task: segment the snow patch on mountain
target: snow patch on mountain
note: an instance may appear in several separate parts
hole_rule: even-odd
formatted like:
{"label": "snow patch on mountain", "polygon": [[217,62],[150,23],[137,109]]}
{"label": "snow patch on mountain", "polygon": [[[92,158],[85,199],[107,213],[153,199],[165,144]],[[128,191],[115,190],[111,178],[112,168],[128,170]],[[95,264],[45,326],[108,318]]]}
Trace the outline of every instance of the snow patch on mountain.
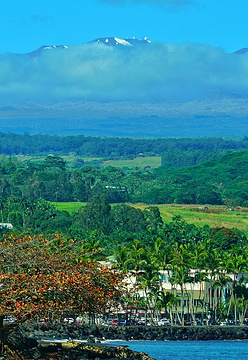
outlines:
{"label": "snow patch on mountain", "polygon": [[41,55],[43,51],[58,49],[66,49],[69,47],[65,45],[44,45],[42,46],[38,49],[37,49],[32,52],[27,54],[33,57]]}
{"label": "snow patch on mountain", "polygon": [[126,46],[134,46],[130,44],[131,43],[123,39],[120,39],[116,37],[113,38],[116,40],[116,44],[118,45],[119,44]]}
{"label": "snow patch on mountain", "polygon": [[105,37],[103,38],[98,38],[94,40],[90,41],[90,43],[94,43],[99,44],[101,43],[110,46],[115,46],[119,45],[127,47],[132,47],[144,45],[151,43],[152,42],[145,37],[144,39],[136,39],[135,37],[131,38],[127,38],[123,39],[116,37]]}

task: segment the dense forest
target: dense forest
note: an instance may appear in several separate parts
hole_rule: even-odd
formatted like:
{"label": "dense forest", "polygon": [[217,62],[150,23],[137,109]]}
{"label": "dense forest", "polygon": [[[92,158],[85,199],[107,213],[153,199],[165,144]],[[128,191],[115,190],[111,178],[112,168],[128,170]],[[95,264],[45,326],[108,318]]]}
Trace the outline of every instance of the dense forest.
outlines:
{"label": "dense forest", "polygon": [[222,156],[232,151],[243,150],[248,150],[248,136],[238,140],[214,137],[204,138],[128,138],[116,137],[94,137],[81,135],[73,136],[43,135],[42,134],[32,135],[27,133],[23,134],[4,133],[0,132],[0,154],[11,155],[43,155],[53,154],[59,156],[70,154],[87,157],[98,157],[108,159],[115,158],[133,158],[140,154],[147,155],[163,155],[162,166],[171,166],[175,167],[193,165],[203,161]]}
{"label": "dense forest", "polygon": [[[100,232],[103,243],[108,243],[110,237],[120,240],[119,233],[126,239],[140,236],[149,237],[154,231],[160,227],[162,221],[156,207],[149,207],[149,205],[168,203],[225,205],[231,208],[238,206],[248,206],[248,175],[247,171],[248,151],[230,151],[230,145],[241,144],[243,148],[248,142],[246,138],[241,141],[229,141],[218,139],[207,140],[191,139],[161,139],[178,145],[175,149],[171,145],[171,164],[168,163],[168,154],[163,153],[163,166],[155,169],[149,168],[120,168],[109,166],[102,167],[98,164],[94,166],[89,166],[79,157],[75,157],[76,166],[69,166],[61,156],[49,155],[34,159],[17,156],[1,155],[0,160],[0,214],[2,222],[11,222],[17,231],[29,230],[36,233],[49,233],[56,231],[68,233],[72,236],[83,236],[87,233]],[[72,214],[56,210],[49,202],[81,202],[88,203],[79,211]],[[190,154],[195,154],[197,165],[182,166],[182,155],[184,151]],[[198,155],[202,152],[201,160],[205,158],[204,154],[208,152],[212,153],[213,149],[222,148],[215,159],[201,161]],[[146,210],[135,209],[127,204],[139,202],[147,204]],[[29,135],[22,135],[20,139],[30,138],[38,141],[40,134],[36,138]],[[59,141],[63,139],[58,137],[47,137]],[[225,150],[227,154],[219,156]],[[100,141],[100,137],[95,140]]]}
{"label": "dense forest", "polygon": [[109,254],[121,244],[129,245],[134,241],[140,241],[147,246],[152,244],[159,237],[168,245],[173,243],[194,245],[211,237],[211,244],[215,247],[221,246],[222,250],[237,246],[248,245],[246,235],[237,229],[230,230],[220,227],[214,229],[209,226],[200,227],[193,224],[188,223],[179,216],[174,216],[171,223],[164,223],[160,214],[159,208],[155,206],[146,206],[143,211],[126,204],[121,204],[109,205],[107,194],[95,195],[84,205],[76,211],[68,212],[59,210],[50,203],[42,199],[34,200],[26,200],[20,197],[10,196],[7,200],[1,199],[0,206],[1,221],[4,223],[10,223],[14,226],[14,230],[9,230],[3,227],[0,232],[4,235],[7,231],[34,234],[44,234],[51,237],[55,233],[64,234],[68,237],[76,239],[85,239],[87,249],[100,247],[105,254]]}
{"label": "dense forest", "polygon": [[[137,277],[132,289],[128,291],[118,288],[116,303],[131,309],[145,309],[154,317],[161,310],[169,312],[184,325],[184,309],[179,310],[180,302],[188,301],[187,320],[196,324],[196,314],[209,314],[210,318],[215,324],[224,319],[231,319],[242,326],[248,304],[247,279],[244,275],[237,284],[237,273],[246,274],[248,267],[247,261],[248,245],[247,237],[240,231],[223,227],[200,227],[186,222],[179,216],[175,216],[170,223],[163,223],[158,208],[154,206],[145,208],[143,212],[125,204],[110,206],[106,194],[92,197],[87,204],[72,215],[59,211],[43,200],[25,202],[13,198],[1,203],[1,215],[14,221],[19,219],[20,223],[8,234],[7,229],[2,229],[1,254],[4,286],[0,293],[5,297],[1,307],[10,310],[18,317],[24,315],[23,311],[28,311],[29,316],[45,310],[45,316],[51,316],[51,306],[59,319],[65,307],[64,296],[61,304],[61,290],[70,290],[74,296],[66,305],[69,310],[72,304],[74,314],[81,314],[88,311],[94,314],[105,313],[109,311],[108,303],[99,301],[112,294],[119,278],[129,273]],[[193,285],[203,281],[209,283],[199,299],[194,300]],[[181,296],[161,287],[166,276],[172,288],[178,285],[181,289]],[[106,260],[114,265],[112,270],[103,269],[95,263]],[[225,305],[217,294],[225,291]],[[59,280],[52,276],[59,265]],[[192,294],[185,290],[187,284],[192,284]],[[74,273],[75,268],[77,272],[75,277],[67,276],[66,271]],[[98,284],[101,271],[106,279]],[[6,296],[10,290],[12,295],[11,304]],[[4,271],[11,269],[11,276],[4,276]],[[51,288],[55,290],[59,283],[60,292],[51,292]],[[37,288],[39,299],[32,291]],[[84,295],[82,306],[77,305]],[[44,300],[48,302],[48,306],[43,307]],[[97,296],[100,290],[105,296]],[[78,287],[79,275],[82,281]],[[214,294],[211,298],[208,289]],[[85,300],[95,298],[94,302]],[[198,269],[193,274],[191,269]],[[87,287],[83,284],[87,279]],[[99,290],[100,285],[106,285]]]}
{"label": "dense forest", "polygon": [[[118,210],[110,208],[105,195],[91,199],[87,205],[77,216],[77,229],[84,229],[84,233],[71,237],[68,232],[44,235],[33,235],[15,232],[1,236],[0,261],[2,287],[0,292],[2,297],[0,311],[11,314],[22,320],[43,316],[46,320],[50,319],[60,321],[65,310],[80,316],[89,314],[93,317],[100,315],[108,315],[113,306],[121,306],[125,309],[138,309],[149,312],[151,322],[156,321],[160,312],[165,310],[171,321],[184,325],[186,320],[195,325],[197,318],[203,325],[205,320],[215,324],[224,319],[231,319],[232,323],[243,325],[248,303],[247,277],[243,276],[237,282],[237,274],[246,274],[248,268],[247,259],[248,249],[247,238],[236,229],[200,227],[187,223],[177,215],[170,224],[162,224],[157,207],[145,209],[143,213],[120,206]],[[48,215],[42,203],[36,204],[28,204],[29,219],[43,212]],[[123,227],[130,214],[135,223],[143,224],[143,229],[134,228],[127,232]],[[207,287],[195,299],[193,285],[206,281]],[[131,288],[123,280],[128,274],[135,275],[136,280]],[[106,260],[113,265],[112,269],[103,267],[99,260]],[[171,285],[170,291],[161,286],[166,277]],[[54,212],[50,217],[51,221],[55,220],[58,214]],[[181,304],[187,303],[187,314]],[[181,289],[181,293],[172,289],[176,286]],[[191,283],[191,291],[185,288]],[[221,291],[225,295],[224,299],[219,295]],[[93,213],[96,217],[90,222]]]}
{"label": "dense forest", "polygon": [[248,175],[247,171],[248,151],[236,151],[218,158],[206,161],[193,166],[181,167],[164,166],[156,169],[147,168],[125,168],[90,166],[83,163],[76,168],[68,168],[62,157],[50,155],[39,161],[23,160],[17,157],[2,156],[0,162],[0,197],[6,199],[12,196],[35,200],[42,198],[48,201],[61,202],[87,202],[92,196],[106,194],[110,203],[142,202],[146,204],[180,203],[189,204],[223,204],[229,207],[248,206]]}
{"label": "dense forest", "polygon": [[[132,292],[117,294],[116,302],[120,301],[133,308],[175,311],[180,301],[189,301],[185,294],[186,285],[206,281],[213,296],[210,300],[207,292],[194,304],[192,294],[188,311],[194,322],[197,311],[210,314],[213,321],[231,318],[242,323],[248,304],[248,295],[245,278],[236,283],[237,273],[247,273],[248,240],[244,233],[234,228],[203,226],[188,223],[178,215],[168,223],[163,222],[159,209],[156,204],[169,203],[204,204],[224,204],[229,207],[248,206],[248,137],[238,141],[218,139],[162,139],[146,140],[89,138],[37,136],[5,134],[5,139],[1,141],[0,174],[0,217],[2,223],[10,223],[15,227],[11,230],[1,225],[0,234],[3,254],[1,267],[8,272],[10,262],[19,257],[18,246],[24,244],[22,255],[24,262],[20,259],[16,274],[15,293],[18,301],[10,303],[15,314],[23,313],[23,308],[14,309],[20,305],[20,277],[25,281],[21,306],[34,312],[41,309],[33,306],[32,300],[27,304],[26,290],[33,287],[29,270],[40,271],[33,260],[33,250],[44,258],[44,276],[53,274],[54,265],[57,260],[52,257],[53,253],[66,264],[81,269],[80,277],[88,272],[88,266],[92,273],[87,292],[98,287],[95,262],[111,260],[118,274],[136,273],[137,282]],[[83,156],[99,156],[105,159],[138,156],[162,154],[162,166],[158,168],[119,168],[110,166],[90,165],[83,161]],[[161,291],[161,271],[167,274],[171,287],[178,285],[181,289],[181,298],[172,293]],[[83,206],[71,212],[61,211],[50,203],[56,202],[84,202]],[[58,314],[65,305],[55,303],[54,294],[42,287],[41,300],[48,299],[53,307],[58,305]],[[86,301],[80,311],[100,312],[99,308],[104,305],[96,295],[97,308],[91,309]],[[13,283],[2,272],[6,283],[3,293],[13,289]],[[217,291],[223,291],[228,287],[225,300],[228,306],[224,307],[221,298],[217,296]],[[74,312],[79,311],[74,279],[72,289],[75,294]],[[109,274],[101,271],[111,280],[109,284],[111,289],[118,281]],[[61,155],[70,154],[74,165],[69,165]],[[143,210],[127,204],[141,202],[146,204]],[[26,266],[25,253],[33,265],[32,269]],[[36,158],[15,155],[34,154],[44,155]],[[61,282],[67,285],[67,278],[63,272]],[[45,238],[47,258],[43,256]],[[145,295],[137,297],[141,288]],[[37,286],[44,284],[42,276]],[[191,269],[198,269],[192,276]],[[180,317],[184,325],[184,313]],[[63,141],[67,142],[67,147],[63,147]],[[101,293],[107,291],[103,286]]]}

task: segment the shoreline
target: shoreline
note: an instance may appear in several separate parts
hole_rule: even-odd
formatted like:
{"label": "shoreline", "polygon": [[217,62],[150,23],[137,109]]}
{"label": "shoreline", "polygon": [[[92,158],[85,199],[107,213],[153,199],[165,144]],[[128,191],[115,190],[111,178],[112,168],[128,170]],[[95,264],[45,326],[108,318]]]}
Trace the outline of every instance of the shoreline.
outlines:
{"label": "shoreline", "polygon": [[57,324],[47,323],[43,324],[31,323],[26,323],[20,327],[22,334],[27,338],[31,338],[40,341],[49,339],[51,341],[55,340],[59,341],[63,340],[87,342],[90,343],[105,343],[111,341],[126,341],[135,340],[139,341],[146,340],[161,340],[165,341],[192,340],[248,340],[248,326],[183,326],[147,326],[141,325],[137,326],[107,326],[67,324]]}
{"label": "shoreline", "polygon": [[[42,360],[67,358],[71,360],[81,359],[83,360],[104,358],[105,359],[112,359],[116,358],[123,359],[129,358],[132,360],[154,360],[150,356],[145,353],[132,350],[132,345],[139,342],[143,343],[147,342],[154,343],[176,343],[200,341],[202,343],[211,341],[213,343],[216,341],[233,341],[248,342],[248,326],[209,326],[187,327],[177,326],[167,327],[137,326],[111,326],[111,327],[91,325],[91,326],[71,324],[49,323],[44,324],[28,322],[18,326],[9,333],[7,339],[7,344],[11,350],[14,348],[20,353],[24,355],[24,359],[29,359],[34,358]],[[12,357],[7,355],[7,359],[13,359]]]}

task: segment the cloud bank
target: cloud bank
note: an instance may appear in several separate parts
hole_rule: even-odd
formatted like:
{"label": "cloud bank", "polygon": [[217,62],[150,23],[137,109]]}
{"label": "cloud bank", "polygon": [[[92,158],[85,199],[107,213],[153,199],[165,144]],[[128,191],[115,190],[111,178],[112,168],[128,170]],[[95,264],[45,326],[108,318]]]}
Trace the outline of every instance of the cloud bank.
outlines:
{"label": "cloud bank", "polygon": [[173,100],[180,101],[215,96],[219,94],[246,94],[248,90],[248,53],[240,55],[225,53],[222,49],[200,44],[185,43],[178,45],[170,43],[152,43],[144,47],[132,48],[110,47],[100,44],[88,44],[73,46],[66,49],[45,50],[40,56],[32,57],[25,55],[4,54],[0,55],[0,96],[2,100],[12,102],[50,99],[81,99],[87,101],[150,101],[156,102]]}

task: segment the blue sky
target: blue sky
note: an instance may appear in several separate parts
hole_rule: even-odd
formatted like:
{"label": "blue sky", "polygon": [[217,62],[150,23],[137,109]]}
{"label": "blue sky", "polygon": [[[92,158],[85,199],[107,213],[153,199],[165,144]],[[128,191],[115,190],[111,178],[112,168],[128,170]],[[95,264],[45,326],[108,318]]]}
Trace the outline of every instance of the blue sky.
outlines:
{"label": "blue sky", "polygon": [[[3,0],[0,4],[0,31],[1,35],[0,54],[0,97],[2,103],[37,101],[37,103],[53,99],[80,99],[84,101],[130,101],[157,102],[184,101],[221,96],[248,97],[248,53],[240,55],[230,53],[244,47],[248,47],[248,0],[99,0],[23,0],[18,2],[14,0]],[[109,36],[148,38],[152,44],[125,52],[121,51],[119,46],[113,48],[100,44],[84,44],[94,39]],[[43,45],[67,45],[68,49],[45,50],[40,57],[18,56],[15,53],[28,53]]]}
{"label": "blue sky", "polygon": [[14,0],[2,0],[0,4],[0,30],[1,36],[0,53],[22,53],[29,52],[43,45],[62,44],[68,45],[85,43],[98,37],[115,36],[122,38],[135,36],[139,38],[148,37],[151,41],[170,42],[177,44],[188,42],[206,44],[216,47],[220,47],[227,52],[232,52],[243,47],[248,47],[248,23],[247,19],[248,9],[248,0],[242,0],[24,0],[20,1]]}

